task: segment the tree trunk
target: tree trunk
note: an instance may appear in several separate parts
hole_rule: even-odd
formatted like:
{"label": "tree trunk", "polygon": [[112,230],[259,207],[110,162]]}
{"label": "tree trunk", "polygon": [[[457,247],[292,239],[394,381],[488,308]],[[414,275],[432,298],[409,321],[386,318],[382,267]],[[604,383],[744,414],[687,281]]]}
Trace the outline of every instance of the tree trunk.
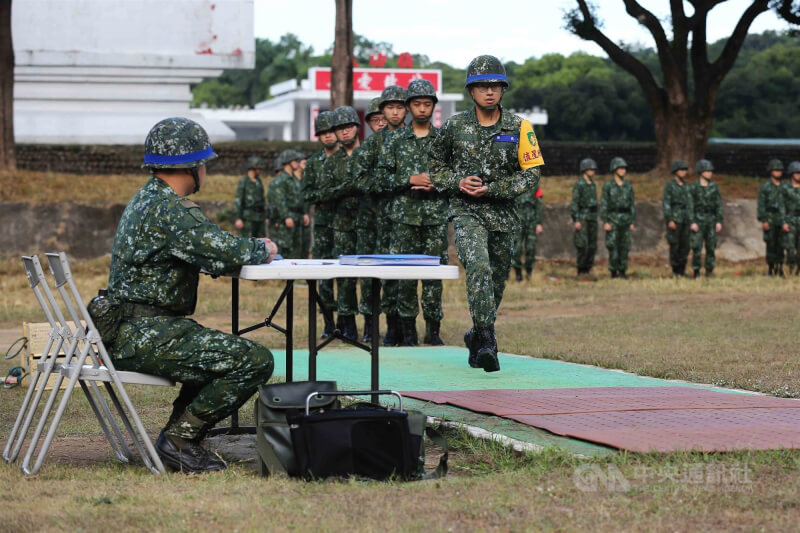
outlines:
{"label": "tree trunk", "polygon": [[345,105],[353,106],[353,40],[352,17],[352,0],[336,0],[336,17],[334,49],[332,59],[331,100],[331,109]]}
{"label": "tree trunk", "polygon": [[700,111],[691,106],[667,106],[654,110],[653,116],[657,151],[655,171],[659,172],[669,169],[671,162],[677,159],[686,160],[692,170],[697,161],[704,158],[707,144],[712,127],[713,109]]}
{"label": "tree trunk", "polygon": [[13,94],[14,88],[14,57],[11,30],[11,0],[0,0],[0,171],[16,170],[13,118],[14,100]]}

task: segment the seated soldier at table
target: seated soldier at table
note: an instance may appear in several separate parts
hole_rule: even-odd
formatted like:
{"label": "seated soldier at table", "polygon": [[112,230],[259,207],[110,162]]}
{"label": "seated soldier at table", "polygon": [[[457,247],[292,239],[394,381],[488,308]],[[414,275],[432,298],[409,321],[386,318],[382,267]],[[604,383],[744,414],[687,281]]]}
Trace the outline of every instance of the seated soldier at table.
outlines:
{"label": "seated soldier at table", "polygon": [[150,168],[152,176],[129,203],[122,215],[114,241],[108,287],[108,300],[113,305],[118,304],[122,315],[116,338],[107,348],[117,369],[140,372],[166,377],[182,384],[169,420],[157,439],[156,450],[166,466],[188,473],[225,469],[226,464],[199,445],[209,428],[233,413],[256,392],[258,386],[267,382],[273,372],[274,360],[268,349],[247,339],[204,327],[187,317],[195,311],[200,270],[217,275],[235,272],[242,266],[271,262],[278,249],[269,239],[238,237],[224,231],[205,217],[198,205],[185,197],[198,191],[206,176],[206,163],[216,158],[206,133],[199,124],[184,118],[169,118],[159,122],[150,131],[145,142],[144,168]]}

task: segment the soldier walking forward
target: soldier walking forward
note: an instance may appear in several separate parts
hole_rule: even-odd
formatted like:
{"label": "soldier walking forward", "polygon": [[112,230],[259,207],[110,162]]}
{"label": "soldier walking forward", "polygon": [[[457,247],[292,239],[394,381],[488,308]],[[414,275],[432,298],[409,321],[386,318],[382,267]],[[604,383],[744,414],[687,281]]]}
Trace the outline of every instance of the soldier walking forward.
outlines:
{"label": "soldier walking forward", "polygon": [[612,278],[628,279],[626,274],[628,257],[631,245],[631,232],[636,230],[634,223],[636,215],[634,192],[632,185],[624,179],[627,173],[627,164],[623,158],[616,157],[611,160],[610,169],[614,178],[603,184],[601,195],[600,218],[604,222],[605,240],[609,255],[609,268]]}
{"label": "soldier walking forward", "polygon": [[786,221],[789,226],[789,232],[785,234],[786,263],[789,267],[789,273],[800,274],[800,161],[792,161],[787,168],[787,173],[792,178],[783,184],[783,195],[786,214]]}
{"label": "soldier walking forward", "polygon": [[206,177],[206,163],[216,158],[205,131],[199,124],[184,118],[169,118],[159,122],[150,131],[145,142],[144,168],[150,169],[152,176],[124,210],[115,236],[108,285],[108,300],[121,308],[122,317],[115,341],[107,347],[117,369],[149,373],[182,383],[169,420],[157,439],[156,449],[165,464],[184,473],[225,469],[225,463],[207,452],[200,444],[209,428],[234,412],[256,392],[258,386],[267,382],[273,371],[273,357],[268,349],[247,339],[204,327],[187,317],[195,311],[200,270],[217,275],[236,272],[244,265],[269,263],[277,251],[271,240],[232,236],[206,218],[197,205],[185,197],[199,190]]}
{"label": "soldier walking forward", "polygon": [[241,237],[253,237],[260,238],[266,236],[266,203],[264,193],[264,187],[260,177],[261,171],[266,168],[264,160],[256,155],[247,159],[247,174],[238,182],[234,206],[236,217],[234,224]]}
{"label": "soldier walking forward", "polygon": [[722,231],[723,213],[722,197],[718,185],[712,182],[713,166],[709,160],[701,159],[696,166],[696,171],[699,175],[698,181],[693,183],[690,187],[694,210],[691,240],[693,276],[695,279],[699,276],[701,265],[701,255],[704,242],[705,244],[705,270],[706,276],[711,276],[715,266],[715,252],[717,244],[717,235]]}
{"label": "soldier walking forward", "polygon": [[485,55],[474,58],[468,66],[465,85],[475,104],[474,108],[450,117],[443,126],[430,151],[430,179],[437,191],[450,195],[449,219],[453,221],[458,256],[466,270],[466,289],[473,326],[465,335],[465,343],[469,350],[469,365],[490,372],[500,370],[495,332],[496,313],[502,299],[513,250],[514,231],[519,222],[514,201],[518,195],[539,186],[539,166],[544,164],[532,125],[503,109],[499,103],[508,84],[504,66],[496,57]]}
{"label": "soldier walking forward", "polygon": [[758,195],[758,208],[757,217],[762,226],[764,240],[766,244],[766,261],[768,265],[768,276],[776,275],[784,276],[783,268],[784,258],[784,233],[789,233],[790,229],[786,221],[786,215],[781,188],[781,183],[784,167],[780,160],[774,159],[769,161],[767,168],[770,178],[760,187]]}
{"label": "soldier walking forward", "polygon": [[685,182],[688,171],[688,162],[681,160],[676,160],[671,163],[671,171],[673,178],[666,183],[664,187],[662,203],[663,213],[666,224],[666,239],[669,246],[669,262],[674,276],[684,277],[690,249],[690,231],[697,232],[698,228],[694,221],[694,206],[690,186]]}
{"label": "soldier walking forward", "polygon": [[593,180],[598,168],[597,164],[593,159],[585,158],[580,162],[579,170],[582,174],[574,186],[570,210],[571,216],[575,231],[574,236],[574,242],[577,253],[577,275],[589,274],[593,266],[597,248],[597,229],[598,203],[596,185]]}

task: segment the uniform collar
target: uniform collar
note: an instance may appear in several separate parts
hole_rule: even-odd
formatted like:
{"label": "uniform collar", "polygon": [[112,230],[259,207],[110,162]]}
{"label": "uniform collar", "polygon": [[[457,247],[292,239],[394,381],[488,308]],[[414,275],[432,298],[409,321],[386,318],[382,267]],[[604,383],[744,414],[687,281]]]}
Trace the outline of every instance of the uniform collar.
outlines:
{"label": "uniform collar", "polygon": [[[409,124],[397,131],[402,131],[402,133],[398,133],[398,135],[401,135],[406,138],[413,139],[417,138],[414,132],[413,124]],[[430,121],[428,124],[429,126],[428,132],[429,137],[435,129]]]}

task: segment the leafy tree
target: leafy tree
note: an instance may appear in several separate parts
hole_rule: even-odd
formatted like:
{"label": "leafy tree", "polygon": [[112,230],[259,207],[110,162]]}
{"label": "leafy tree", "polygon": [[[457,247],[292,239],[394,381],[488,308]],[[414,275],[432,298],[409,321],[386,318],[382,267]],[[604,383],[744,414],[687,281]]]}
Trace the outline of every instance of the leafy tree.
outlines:
{"label": "leafy tree", "polygon": [[14,139],[13,114],[14,88],[14,56],[11,31],[11,0],[0,0],[0,171],[16,169]]}

